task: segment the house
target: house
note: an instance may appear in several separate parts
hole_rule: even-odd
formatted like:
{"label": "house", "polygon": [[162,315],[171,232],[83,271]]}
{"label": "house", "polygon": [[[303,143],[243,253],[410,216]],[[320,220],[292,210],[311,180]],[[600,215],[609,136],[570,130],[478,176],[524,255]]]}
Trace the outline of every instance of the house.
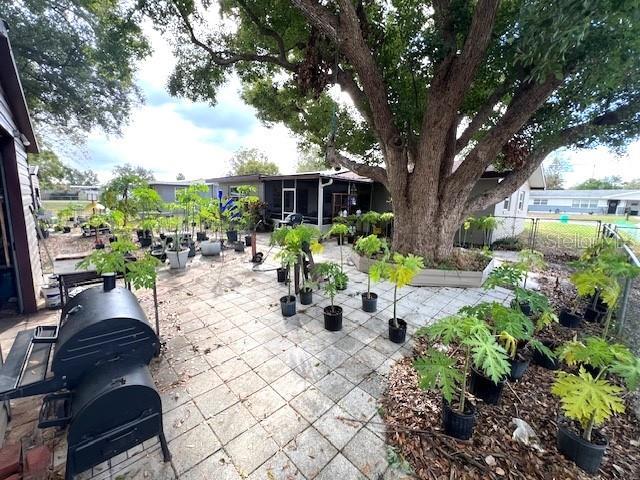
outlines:
{"label": "house", "polygon": [[29,313],[37,309],[37,301],[42,281],[42,273],[34,213],[38,207],[37,193],[39,186],[34,181],[34,170],[30,168],[27,159],[27,153],[38,153],[38,147],[10,44],[5,23],[0,20],[0,181],[0,304],[5,302],[10,298],[16,298],[19,311]]}
{"label": "house", "polygon": [[[207,197],[217,199],[219,194],[224,198],[232,198],[238,195],[237,188],[242,185],[249,185],[255,187],[257,196],[267,205],[266,216],[273,220],[283,220],[288,214],[299,213],[303,215],[305,223],[316,225],[322,229],[327,229],[340,213],[346,211],[350,214],[372,210],[380,212],[392,210],[390,197],[385,187],[379,183],[350,171],[343,169],[280,175],[247,175],[210,178],[205,180],[162,182],[151,182],[149,186],[156,190],[165,202],[173,202],[177,191],[194,183],[203,183],[209,186]],[[544,175],[540,167],[520,188],[509,197],[479,214],[503,217],[493,234],[493,240],[516,235],[522,232],[528,211],[529,190],[544,188]],[[505,174],[488,168],[476,187],[476,192],[481,192],[499,183]]]}
{"label": "house", "polygon": [[99,199],[102,193],[102,187],[99,185],[71,185],[53,190],[44,190],[41,195],[43,200],[60,200],[83,201],[95,201]]}
{"label": "house", "polygon": [[550,213],[608,214],[623,215],[627,214],[637,216],[640,211],[640,190],[627,190],[619,189],[617,190],[549,190],[537,191],[530,196],[529,205],[529,210],[533,212]]}

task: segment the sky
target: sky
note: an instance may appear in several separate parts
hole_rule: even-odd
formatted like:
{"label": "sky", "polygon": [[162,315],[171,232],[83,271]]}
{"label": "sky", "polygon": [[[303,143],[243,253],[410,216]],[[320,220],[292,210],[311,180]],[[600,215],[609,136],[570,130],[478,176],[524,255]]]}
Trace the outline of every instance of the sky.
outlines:
{"label": "sky", "polygon": [[[240,148],[258,148],[279,166],[281,173],[294,173],[298,154],[296,138],[283,124],[268,128],[257,119],[254,108],[244,103],[240,96],[240,82],[234,78],[218,93],[218,103],[214,106],[204,103],[171,97],[166,90],[167,80],[175,62],[170,47],[158,32],[149,27],[146,32],[150,38],[154,53],[141,64],[136,80],[146,100],[143,104],[134,108],[129,122],[123,129],[121,136],[108,136],[101,131],[91,131],[86,147],[74,154],[63,156],[78,168],[95,170],[102,182],[107,181],[114,166],[129,163],[153,170],[157,180],[173,180],[181,172],[188,180],[222,176],[230,172],[229,159]],[[611,175],[619,175],[625,180],[640,178],[640,141],[631,145],[626,154],[619,157],[603,148],[563,152],[572,164],[571,170],[565,173],[565,189],[592,177],[599,178]]]}

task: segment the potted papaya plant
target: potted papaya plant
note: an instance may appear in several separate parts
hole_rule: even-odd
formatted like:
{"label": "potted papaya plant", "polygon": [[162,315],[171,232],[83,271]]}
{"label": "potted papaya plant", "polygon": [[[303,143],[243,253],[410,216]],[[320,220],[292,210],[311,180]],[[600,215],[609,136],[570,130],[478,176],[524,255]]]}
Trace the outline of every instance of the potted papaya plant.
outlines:
{"label": "potted papaya plant", "polygon": [[413,254],[403,255],[399,253],[394,253],[391,262],[384,262],[385,266],[380,264],[380,272],[383,277],[394,283],[393,311],[393,316],[389,321],[389,338],[392,342],[400,344],[405,342],[406,337],[407,323],[402,319],[397,317],[397,291],[410,283],[420,270],[425,268],[423,259]]}
{"label": "potted papaya plant", "polygon": [[340,253],[340,273],[335,277],[336,283],[336,288],[339,290],[346,290],[348,282],[348,278],[344,271],[343,247],[344,241],[344,237],[349,233],[349,229],[347,225],[343,223],[334,223],[327,234],[329,236],[337,236]]}
{"label": "potted papaya plant", "polygon": [[[284,248],[287,235],[290,229],[286,227],[275,228],[272,233],[270,239],[270,246],[277,246],[281,248]],[[288,279],[288,272],[287,268],[283,265],[282,265],[276,269],[277,275],[277,281],[280,283],[285,283]]]}
{"label": "potted papaya plant", "polygon": [[[562,348],[560,354],[570,366],[578,366],[577,373],[558,372],[550,392],[560,398],[560,406],[564,414],[558,421],[557,443],[558,451],[588,473],[596,473],[599,469],[609,441],[597,428],[613,415],[624,412],[623,387],[619,384],[623,384],[629,392],[637,389],[640,382],[640,358],[636,357],[625,347],[619,344],[610,344],[601,338],[593,337],[581,342],[570,342]],[[620,382],[612,382],[610,375],[619,378]]]}
{"label": "potted papaya plant", "polygon": [[[384,252],[384,259],[386,260],[388,256],[388,249],[385,241],[381,239],[376,235],[373,234],[368,236],[359,238],[355,245],[355,250],[362,255],[369,259],[373,259],[378,254]],[[378,295],[375,293],[371,292],[371,280],[379,281],[383,273],[383,267],[378,261],[370,266],[368,270],[367,283],[367,291],[361,294],[362,304],[362,310],[369,313],[376,312]]]}
{"label": "potted papaya plant", "polygon": [[[418,373],[420,388],[427,390],[437,389],[441,392],[443,399],[443,407],[442,420],[445,434],[463,440],[468,440],[472,436],[476,420],[476,407],[469,399],[468,385],[471,370],[474,366],[494,382],[499,383],[509,371],[508,354],[499,344],[489,325],[483,320],[475,316],[458,313],[444,318],[432,325],[420,328],[415,336],[425,336],[434,343],[445,346],[448,350],[444,351],[432,345],[424,355],[415,360],[414,367]],[[462,367],[458,359],[459,352],[463,353]]]}
{"label": "potted papaya plant", "polygon": [[360,219],[363,225],[363,230],[369,235],[374,233],[373,230],[377,225],[380,221],[380,214],[375,211],[369,211],[361,215]]}
{"label": "potted papaya plant", "polygon": [[[291,269],[299,260],[299,251],[286,247],[276,254],[276,258],[280,259],[283,265],[287,270],[289,278]],[[289,317],[296,314],[296,299],[295,295],[292,295],[291,288],[291,281],[288,282],[288,295],[284,296],[280,298],[281,312],[284,317]]]}
{"label": "potted papaya plant", "polygon": [[327,262],[316,265],[316,272],[323,280],[323,287],[324,291],[330,300],[330,305],[323,308],[324,320],[324,326],[327,331],[340,331],[342,328],[342,315],[343,311],[342,307],[335,305],[335,297],[338,291],[337,284],[339,275],[342,273],[339,265],[332,262]]}
{"label": "potted papaya plant", "polygon": [[166,227],[173,233],[170,243],[167,240],[167,245],[165,251],[170,264],[170,268],[180,270],[186,267],[189,256],[189,248],[183,245],[183,235],[182,228],[183,222],[181,218],[177,217],[168,217],[165,222]]}

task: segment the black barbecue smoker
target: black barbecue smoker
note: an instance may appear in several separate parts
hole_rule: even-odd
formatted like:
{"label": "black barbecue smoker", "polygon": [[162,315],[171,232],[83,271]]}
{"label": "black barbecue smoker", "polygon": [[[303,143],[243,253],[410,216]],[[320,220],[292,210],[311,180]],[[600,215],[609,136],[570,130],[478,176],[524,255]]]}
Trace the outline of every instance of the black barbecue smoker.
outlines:
{"label": "black barbecue smoker", "polygon": [[111,278],[105,277],[104,285],[85,290],[70,300],[63,309],[57,326],[43,326],[19,332],[0,372],[0,401],[45,394],[39,416],[39,428],[67,427],[68,444],[65,479],[70,480],[77,474],[95,466],[153,437],[158,436],[165,461],[170,461],[170,456],[163,430],[161,399],[155,387],[148,368],[150,361],[159,350],[160,342],[134,295],[128,289],[115,287]]}

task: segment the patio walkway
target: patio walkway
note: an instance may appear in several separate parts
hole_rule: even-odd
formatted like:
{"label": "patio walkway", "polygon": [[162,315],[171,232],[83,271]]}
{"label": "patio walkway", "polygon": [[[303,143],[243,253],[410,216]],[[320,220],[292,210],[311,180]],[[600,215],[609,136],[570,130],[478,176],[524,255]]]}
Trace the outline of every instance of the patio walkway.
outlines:
{"label": "patio walkway", "polygon": [[[274,251],[259,269],[271,271],[253,271],[248,255],[227,251],[224,259],[196,257],[184,273],[162,272],[159,282],[163,338],[167,344],[163,354],[151,367],[163,401],[165,431],[173,458],[171,463],[163,464],[157,441],[151,441],[88,472],[78,478],[112,479],[263,480],[298,479],[392,479],[409,478],[387,466],[384,428],[377,410],[377,401],[385,387],[385,376],[393,363],[409,352],[411,341],[400,347],[387,339],[387,323],[391,315],[393,289],[389,283],[375,284],[380,312],[372,315],[360,310],[360,294],[366,287],[366,276],[346,265],[350,280],[347,291],[339,293],[335,301],[344,308],[343,331],[330,333],[323,328],[322,309],[329,301],[314,291],[314,306],[298,306],[298,315],[287,319],[280,315],[279,297],[286,294],[286,287],[276,282]],[[408,334],[442,316],[456,312],[461,306],[485,300],[506,300],[509,292],[501,289],[487,293],[480,289],[425,288],[407,287],[401,290],[398,314],[410,324]],[[14,402],[14,417],[10,440],[32,433],[40,399],[27,399]],[[17,330],[41,321],[56,322],[58,313],[45,312],[20,321],[0,336],[5,355]],[[64,467],[65,434],[50,432],[43,437],[55,448],[55,467]],[[340,258],[337,245],[331,240],[317,260]],[[147,291],[138,295],[151,320],[151,297]],[[261,237],[260,251],[267,252],[266,237]]]}

